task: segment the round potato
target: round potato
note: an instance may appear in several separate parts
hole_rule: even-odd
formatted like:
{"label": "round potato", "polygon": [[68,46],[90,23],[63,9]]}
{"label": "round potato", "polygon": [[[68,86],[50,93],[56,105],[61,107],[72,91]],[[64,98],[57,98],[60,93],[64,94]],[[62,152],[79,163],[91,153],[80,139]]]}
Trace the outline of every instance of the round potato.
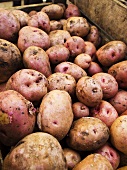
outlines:
{"label": "round potato", "polygon": [[85,41],[85,54],[87,54],[91,56],[92,61],[95,61],[96,59],[96,49],[95,45],[91,42],[87,41]]}
{"label": "round potato", "polygon": [[92,76],[97,73],[103,72],[103,70],[100,65],[96,62],[92,61],[90,64],[90,65],[86,71],[89,76]]}
{"label": "round potato", "polygon": [[69,94],[69,93],[64,90],[52,90],[44,96],[41,103],[39,108],[39,112],[37,118],[37,122],[38,126],[41,131],[46,132],[52,135],[58,139],[59,141],[63,139],[67,134],[72,124],[73,119],[72,104],[71,98]]}
{"label": "round potato", "polygon": [[63,152],[63,151],[58,141],[52,135],[42,132],[37,132],[29,135],[22,139],[11,151],[6,157],[4,160],[3,166],[3,170],[8,170],[6,169],[12,170],[16,169],[17,170],[33,170],[37,169],[58,170],[67,170],[67,166]]}
{"label": "round potato", "polygon": [[63,26],[61,22],[56,20],[51,20],[50,23],[50,31],[58,30],[62,30]]}
{"label": "round potato", "polygon": [[88,76],[83,76],[85,77],[81,77],[78,81],[76,87],[76,95],[79,101],[86,105],[86,106],[90,107],[94,107],[101,102],[101,101],[103,97],[103,92],[101,87],[99,83],[93,78]]}
{"label": "round potato", "polygon": [[36,14],[38,12],[35,10],[30,11],[28,14],[31,18],[31,16]]}

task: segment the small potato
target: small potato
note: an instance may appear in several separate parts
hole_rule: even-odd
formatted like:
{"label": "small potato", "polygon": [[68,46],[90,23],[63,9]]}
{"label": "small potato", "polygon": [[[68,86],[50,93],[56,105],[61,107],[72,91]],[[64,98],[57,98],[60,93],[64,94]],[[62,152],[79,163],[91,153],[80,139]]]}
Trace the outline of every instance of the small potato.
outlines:
{"label": "small potato", "polygon": [[63,139],[67,134],[72,124],[73,119],[72,104],[71,98],[69,94],[69,93],[64,90],[53,90],[49,92],[43,97],[43,98],[39,108],[39,112],[37,116],[37,122],[38,126],[41,131],[46,132],[52,135],[58,139],[59,141]]}
{"label": "small potato", "polygon": [[11,90],[7,90],[0,93],[0,134],[0,141],[3,145],[8,146],[13,146],[20,140],[27,135],[33,132],[35,124],[36,117],[35,114],[36,110],[31,102],[29,101],[19,93],[17,91]]}
{"label": "small potato", "polygon": [[109,67],[116,63],[121,61],[122,60],[123,60],[127,53],[127,47],[125,43],[121,41],[111,41],[107,43],[98,49],[96,53],[97,58],[102,65],[105,66]]}
{"label": "small potato", "polygon": [[83,53],[81,54],[79,54],[76,58],[75,56],[74,63],[77,64],[79,66],[83,69],[87,69],[90,65],[92,60],[90,55]]}
{"label": "small potato", "polygon": [[66,158],[67,164],[68,169],[71,170],[73,169],[75,165],[81,161],[81,157],[79,153],[76,151],[70,148],[64,148],[63,150],[65,158]]}
{"label": "small potato", "polygon": [[99,119],[105,123],[109,128],[116,119],[117,117],[118,119],[118,114],[116,110],[109,102],[102,100],[98,105],[90,109],[90,116],[95,117]]}
{"label": "small potato", "polygon": [[68,74],[57,72],[58,73],[54,73],[47,78],[48,82],[48,91],[56,90],[56,89],[60,90],[64,90],[68,92],[71,96],[75,96],[76,82],[76,81],[73,76],[72,76]]}
{"label": "small potato", "polygon": [[97,73],[103,72],[103,71],[100,65],[96,62],[92,61],[90,64],[90,65],[86,71],[89,76],[92,76]]}
{"label": "small potato", "polygon": [[95,62],[96,56],[96,49],[95,45],[91,42],[85,41],[85,52],[83,53],[90,55],[93,62],[94,60]]}
{"label": "small potato", "polygon": [[50,46],[59,45],[64,45],[64,44],[68,38],[72,37],[71,36],[69,32],[64,30],[53,30],[55,31],[51,31],[49,34],[50,44]]}
{"label": "small potato", "polygon": [[31,18],[31,16],[36,14],[38,12],[35,10],[30,11],[28,14]]}
{"label": "small potato", "polygon": [[63,18],[59,20],[62,25],[62,29],[65,30],[64,28],[66,24],[67,20]]}
{"label": "small potato", "polygon": [[83,76],[85,77],[81,77],[78,81],[76,87],[76,95],[79,101],[86,105],[86,106],[90,107],[94,107],[100,103],[103,97],[103,93],[102,89],[100,85],[96,80],[96,79],[93,78],[88,76]]}
{"label": "small potato", "polygon": [[50,4],[52,5],[45,6],[40,10],[44,12],[49,16],[50,20],[58,20],[62,18],[64,13],[64,11],[63,7],[57,4]]}
{"label": "small potato", "polygon": [[50,31],[58,30],[62,30],[63,26],[61,22],[56,20],[51,20],[50,23]]}
{"label": "small potato", "polygon": [[66,138],[68,146],[73,149],[80,151],[92,151],[99,148],[104,145],[107,141],[109,137],[109,129],[106,125],[106,124],[101,121],[100,119],[92,117],[83,117],[76,120],[74,121],[72,125],[68,134],[67,138]]}
{"label": "small potato", "polygon": [[89,107],[88,107],[82,103],[80,102],[76,102],[72,104],[73,113],[74,115],[74,119],[78,119],[82,117],[86,117],[89,116]]}
{"label": "small potato", "polygon": [[70,17],[67,19],[67,23],[66,21],[64,29],[70,33],[72,37],[73,36],[78,36],[83,38],[84,37],[87,35],[90,29],[89,23],[87,21],[84,17]]}
{"label": "small potato", "polygon": [[63,45],[55,45],[49,48],[48,49],[46,52],[48,56],[51,63],[54,64],[59,64],[60,63],[68,60],[70,56],[70,51]]}
{"label": "small potato", "polygon": [[107,73],[97,73],[92,76],[92,77],[98,81],[98,82],[101,86],[103,93],[103,97],[104,99],[108,99],[114,97],[118,91],[118,84],[115,78],[111,75]]}
{"label": "small potato", "polygon": [[45,51],[41,48],[36,46],[32,46],[28,47],[24,52],[23,55],[23,59],[24,67],[28,69],[33,69],[40,72],[46,76],[47,77],[51,75],[52,73],[50,63],[49,58]]}
{"label": "small potato", "polygon": [[99,169],[104,170],[113,170],[113,168],[111,164],[107,159],[108,158],[106,158],[100,154],[96,153],[95,154],[91,154],[86,157],[73,168],[73,170],[101,170]]}
{"label": "small potato", "polygon": [[21,69],[13,74],[9,79],[6,84],[6,89],[9,90],[14,90],[18,92],[23,95],[26,99],[33,102],[37,102],[41,100],[43,96],[47,93],[47,88],[48,82],[46,77],[41,73],[35,70],[31,69]]}
{"label": "small potato", "polygon": [[29,26],[35,27],[41,29],[47,33],[49,33],[50,29],[50,20],[48,16],[45,12],[40,11],[30,17],[29,18],[27,24]]}
{"label": "small potato", "polygon": [[59,72],[69,74],[74,77],[77,82],[81,77],[82,77],[87,75],[85,71],[85,70],[82,69],[82,68],[75,64],[71,62],[62,62],[56,66],[54,70],[54,72]]}
{"label": "small potato", "polygon": [[30,46],[37,46],[45,50],[49,48],[50,44],[50,40],[48,34],[42,30],[41,29],[29,26],[24,26],[26,27],[21,28],[19,32],[18,43],[17,45],[21,52],[24,52],[26,49],[27,48]]}
{"label": "small potato", "polygon": [[107,158],[111,164],[114,170],[116,170],[118,168],[120,161],[120,157],[118,151],[114,148],[108,143],[105,144],[97,150],[96,149],[95,153],[98,153]]}

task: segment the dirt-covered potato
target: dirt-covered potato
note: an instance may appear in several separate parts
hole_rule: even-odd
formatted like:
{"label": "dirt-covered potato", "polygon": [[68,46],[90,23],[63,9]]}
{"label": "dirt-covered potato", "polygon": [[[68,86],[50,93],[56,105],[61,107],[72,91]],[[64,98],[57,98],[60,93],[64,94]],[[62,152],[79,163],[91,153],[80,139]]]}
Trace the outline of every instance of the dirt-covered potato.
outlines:
{"label": "dirt-covered potato", "polygon": [[52,5],[45,6],[40,10],[44,12],[49,16],[50,20],[58,20],[62,18],[64,13],[64,11],[63,7],[57,4],[50,4]]}
{"label": "dirt-covered potato", "polygon": [[68,74],[72,75],[75,79],[77,81],[82,77],[87,75],[85,71],[85,70],[82,69],[82,68],[75,64],[71,62],[61,62],[60,64],[56,65],[55,70],[54,68],[54,72],[59,72]]}
{"label": "dirt-covered potato", "polygon": [[108,99],[114,97],[118,91],[118,84],[115,78],[111,75],[107,73],[103,73],[105,72],[101,73],[97,73],[92,76],[95,80],[96,79],[101,86],[103,93],[103,97],[104,99]]}
{"label": "dirt-covered potato", "polygon": [[109,138],[109,129],[104,122],[103,123],[100,119],[92,117],[83,117],[74,121],[67,136],[66,140],[69,147],[79,151],[92,151],[99,148],[105,144]]}
{"label": "dirt-covered potato", "polygon": [[75,165],[79,163],[81,161],[81,157],[79,153],[77,153],[79,152],[74,150],[70,148],[68,148],[67,147],[63,149],[64,155],[66,159],[68,169],[71,170],[73,169]]}
{"label": "dirt-covered potato", "polygon": [[89,107],[88,107],[82,103],[80,102],[76,102],[72,104],[72,108],[74,116],[74,119],[78,119],[82,117],[86,117],[89,116]]}
{"label": "dirt-covered potato", "polygon": [[29,26],[35,27],[41,29],[47,33],[49,33],[50,29],[50,20],[48,16],[45,12],[41,11],[38,12],[30,17],[29,18],[27,24]]}
{"label": "dirt-covered potato", "polygon": [[91,108],[90,111],[90,116],[95,117],[101,120],[102,120],[109,128],[112,124],[116,119],[117,117],[118,119],[118,114],[116,110],[108,101],[103,100],[96,106]]}
{"label": "dirt-covered potato", "polygon": [[21,10],[17,9],[13,9],[11,12],[15,15],[18,20],[20,24],[20,27],[23,27],[27,25],[28,21],[29,17],[30,18],[29,14]]}
{"label": "dirt-covered potato", "polygon": [[82,17],[70,17],[67,19],[67,23],[66,21],[64,29],[68,31],[71,35],[72,36],[74,36],[85,37],[88,33],[90,29],[89,23],[88,22],[86,18]]}
{"label": "dirt-covered potato", "polygon": [[40,170],[44,169],[51,170],[67,170],[67,166],[61,145],[59,143],[52,135],[45,133],[41,132],[37,132],[29,135],[24,138],[11,150],[9,154],[5,157],[3,165],[3,170],[8,170],[6,169],[13,170],[37,170],[41,169]]}
{"label": "dirt-covered potato", "polygon": [[118,150],[127,155],[127,134],[126,136],[127,132],[127,115],[121,115],[123,116],[119,116],[113,123],[110,129],[110,137],[112,145]]}
{"label": "dirt-covered potato", "polygon": [[23,55],[23,59],[24,67],[28,69],[33,69],[40,72],[46,76],[47,77],[51,75],[52,73],[50,63],[49,58],[45,51],[41,48],[36,46],[32,46],[28,47],[24,52]]}
{"label": "dirt-covered potato", "polygon": [[16,45],[15,45],[12,43],[6,40],[2,39],[0,39],[0,83],[3,83],[7,81],[13,73],[20,69],[21,69],[22,65],[23,65],[22,61],[22,57],[20,52]]}
{"label": "dirt-covered potato", "polygon": [[54,64],[59,64],[60,63],[68,60],[70,56],[70,51],[63,45],[55,45],[53,46],[49,48],[48,48],[46,52],[48,56],[51,63]]}
{"label": "dirt-covered potato", "polygon": [[17,91],[11,90],[5,90],[7,91],[0,92],[0,142],[6,146],[11,146],[15,145],[18,141],[27,135],[33,132],[35,124],[35,118],[36,120],[35,113],[36,109],[34,108],[33,104],[24,97],[19,93]]}
{"label": "dirt-covered potato", "polygon": [[26,99],[32,102],[37,102],[41,100],[43,96],[47,93],[47,88],[48,82],[46,77],[41,73],[35,70],[31,69],[21,69],[13,74],[8,80],[6,84],[6,89],[9,90],[14,90],[18,92],[23,95]]}
{"label": "dirt-covered potato", "polygon": [[20,23],[15,15],[9,10],[7,10],[3,8],[4,9],[0,9],[0,24],[1,22],[0,27],[0,38],[3,39],[13,42],[16,42],[18,37],[18,33],[20,29]]}
{"label": "dirt-covered potato", "polygon": [[104,66],[110,67],[111,66],[116,63],[121,61],[126,56],[127,52],[127,47],[125,43],[121,41],[117,41],[117,40],[115,41],[111,41],[102,46],[97,50],[96,55],[100,63]]}
{"label": "dirt-covered potato", "polygon": [[78,81],[76,87],[76,95],[79,101],[86,105],[86,106],[90,107],[94,107],[100,103],[103,97],[103,92],[101,87],[97,80],[93,78],[88,76],[83,76],[85,77],[81,77]]}
{"label": "dirt-covered potato", "polygon": [[50,44],[50,46],[59,45],[64,45],[64,44],[68,38],[72,37],[71,36],[69,32],[64,30],[53,30],[55,31],[51,31],[49,34]]}
{"label": "dirt-covered potato", "polygon": [[86,71],[89,76],[92,76],[97,73],[103,72],[103,70],[99,64],[99,63],[92,61],[90,64],[90,65]]}
{"label": "dirt-covered potato", "polygon": [[48,91],[56,90],[56,89],[60,90],[64,90],[68,92],[71,96],[75,96],[76,82],[76,81],[73,76],[69,75],[69,74],[57,72],[58,73],[54,73],[47,78],[48,82],[48,86],[46,87],[48,87]]}
{"label": "dirt-covered potato", "polygon": [[26,26],[22,28],[21,28],[19,32],[18,43],[17,45],[21,52],[24,52],[26,49],[27,48],[30,46],[37,46],[45,50],[49,48],[50,46],[50,40],[48,34],[44,31],[38,28],[37,28],[30,26]]}
{"label": "dirt-covered potato", "polygon": [[108,69],[108,73],[112,75],[116,80],[118,82],[119,88],[126,89],[127,87],[127,73],[126,75],[127,69],[127,60],[123,61],[117,63],[113,65]]}
{"label": "dirt-covered potato", "polygon": [[71,98],[69,94],[69,93],[64,90],[52,90],[44,96],[41,103],[39,108],[39,112],[37,118],[37,122],[38,126],[41,131],[46,132],[52,135],[58,139],[59,141],[63,139],[67,134],[72,124],[73,119],[72,104]]}
{"label": "dirt-covered potato", "polygon": [[86,157],[73,168],[73,170],[101,170],[99,169],[104,170],[113,170],[113,168],[111,164],[107,159],[108,158],[106,158],[100,154],[96,153],[95,154],[91,154]]}
{"label": "dirt-covered potato", "polygon": [[50,31],[58,30],[62,30],[63,26],[61,22],[56,20],[51,20],[50,23]]}

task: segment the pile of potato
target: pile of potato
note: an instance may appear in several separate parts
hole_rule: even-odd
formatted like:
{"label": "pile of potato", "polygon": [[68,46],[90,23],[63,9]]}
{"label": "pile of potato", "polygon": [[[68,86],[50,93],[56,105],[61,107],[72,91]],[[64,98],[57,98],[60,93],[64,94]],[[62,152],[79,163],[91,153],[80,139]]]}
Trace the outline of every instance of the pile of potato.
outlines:
{"label": "pile of potato", "polygon": [[90,24],[84,16],[82,16],[78,7],[70,3],[66,6],[62,3],[45,6],[39,11],[30,11],[29,14],[23,11],[14,9],[15,10],[0,9],[0,169],[5,170],[101,170],[122,170],[127,169],[127,63],[126,59],[127,55],[127,45],[123,42],[119,40],[110,41],[103,44],[102,38],[97,27]]}

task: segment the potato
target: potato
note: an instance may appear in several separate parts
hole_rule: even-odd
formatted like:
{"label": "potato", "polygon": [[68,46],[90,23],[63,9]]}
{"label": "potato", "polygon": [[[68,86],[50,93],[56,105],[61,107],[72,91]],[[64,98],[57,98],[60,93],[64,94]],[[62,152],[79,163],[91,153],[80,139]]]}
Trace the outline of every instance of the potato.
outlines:
{"label": "potato", "polygon": [[118,84],[115,78],[111,75],[107,73],[97,73],[92,76],[92,77],[98,81],[98,82],[101,86],[103,93],[103,97],[104,99],[108,99],[113,97],[117,94],[118,90]]}
{"label": "potato", "polygon": [[90,65],[86,71],[88,75],[88,76],[92,76],[97,73],[103,72],[103,70],[100,65],[96,62],[92,61],[90,64]]}
{"label": "potato", "polygon": [[75,95],[76,83],[76,81],[73,76],[72,76],[68,74],[57,72],[58,73],[54,73],[47,78],[48,82],[48,91],[56,90],[56,89],[60,90],[64,90],[68,92],[71,96],[72,97],[76,96]]}
{"label": "potato", "polygon": [[118,151],[114,148],[108,143],[105,144],[97,150],[96,149],[95,153],[98,153],[107,158],[111,164],[114,170],[116,170],[118,168],[120,161],[120,157]]}
{"label": "potato", "polygon": [[126,112],[127,109],[127,91],[123,90],[119,90],[114,97],[112,97],[109,101],[112,105],[117,111],[120,116],[125,110]]}
{"label": "potato", "polygon": [[67,19],[67,23],[66,21],[64,29],[70,33],[72,37],[73,36],[78,36],[83,38],[84,37],[87,35],[90,29],[90,27],[88,21],[87,22],[86,18],[82,17],[70,17]]}
{"label": "potato", "polygon": [[68,38],[72,37],[71,36],[69,32],[64,30],[53,30],[55,31],[51,31],[49,34],[50,44],[50,46],[59,45],[64,45],[64,44]]}
{"label": "potato", "polygon": [[81,157],[79,153],[76,151],[70,148],[64,148],[63,150],[65,158],[66,158],[67,164],[68,169],[71,170],[73,169],[75,165],[81,161]]}
{"label": "potato", "polygon": [[96,60],[96,49],[95,45],[91,42],[87,41],[85,41],[85,52],[83,53],[90,55],[93,62],[94,61]]}
{"label": "potato", "polygon": [[0,83],[3,83],[7,81],[12,74],[18,70],[23,66],[22,57],[20,52],[18,48],[12,43],[6,40],[2,39],[0,39]]}
{"label": "potato", "polygon": [[70,51],[63,45],[55,45],[51,47],[46,50],[47,56],[48,54],[49,59],[52,64],[59,64],[60,63],[68,60],[70,56]]}
{"label": "potato", "polygon": [[123,61],[117,63],[113,65],[108,69],[108,73],[112,75],[116,80],[118,82],[119,88],[126,89],[127,87],[127,73],[126,75],[127,69],[127,60]]}
{"label": "potato", "polygon": [[48,16],[45,12],[41,11],[38,12],[30,17],[28,20],[27,25],[30,26],[35,27],[41,29],[47,33],[49,33],[50,29],[50,20]]}
{"label": "potato", "polygon": [[62,30],[63,26],[61,22],[56,20],[51,20],[50,23],[50,31],[58,30]]}
{"label": "potato", "polygon": [[83,117],[74,121],[67,136],[66,140],[69,147],[78,151],[92,151],[99,148],[100,147],[104,145],[107,141],[109,137],[109,129],[104,122],[103,123],[100,119],[92,117]]}
{"label": "potato", "polygon": [[26,98],[16,91],[12,90],[5,90],[7,91],[0,92],[0,133],[0,142],[6,146],[11,146],[15,145],[18,141],[27,135],[33,132],[35,124],[35,118],[36,120],[35,114],[36,110],[31,102],[26,99]]}
{"label": "potato", "polygon": [[41,131],[46,132],[52,135],[58,139],[59,141],[63,139],[67,134],[72,124],[73,119],[72,104],[71,98],[69,94],[69,93],[64,90],[52,90],[43,97],[45,98],[43,98],[39,108],[39,112],[37,118],[37,122],[38,126]]}
{"label": "potato", "polygon": [[31,16],[36,14],[38,12],[35,10],[30,11],[28,14],[31,18]]}
{"label": "potato", "polygon": [[103,93],[102,89],[100,85],[96,80],[96,79],[93,78],[88,76],[83,76],[85,77],[81,77],[78,81],[76,87],[76,95],[79,101],[86,105],[86,106],[90,107],[94,107],[100,103],[103,97]]}
{"label": "potato", "polygon": [[51,4],[47,6],[45,6],[40,10],[44,12],[49,16],[50,20],[58,20],[62,18],[64,13],[64,11],[63,7],[57,4]]}
{"label": "potato", "polygon": [[47,92],[47,88],[48,84],[47,78],[41,73],[35,70],[31,69],[21,69],[13,74],[9,79],[6,84],[6,89],[9,90],[14,90],[18,92],[23,95],[26,99],[32,102],[39,102]]}
{"label": "potato", "polygon": [[116,119],[117,117],[118,119],[118,114],[116,110],[109,102],[102,100],[98,105],[90,109],[90,115],[93,117],[95,117],[101,120],[102,120],[109,128],[112,124]]}
{"label": "potato", "polygon": [[4,9],[0,9],[0,23],[3,23],[1,24],[0,25],[0,38],[3,39],[13,42],[16,42],[18,37],[18,33],[20,29],[20,24],[17,18],[11,11]]}
{"label": "potato", "polygon": [[28,47],[24,52],[23,55],[23,59],[24,67],[28,69],[33,69],[40,72],[46,76],[47,77],[51,75],[52,73],[50,63],[49,58],[45,51],[41,48],[36,46],[32,46]]}
{"label": "potato", "polygon": [[88,107],[82,103],[80,102],[76,102],[72,104],[72,108],[74,116],[74,119],[78,119],[82,117],[86,117],[89,116],[89,107]]}
{"label": "potato", "polygon": [[74,60],[74,63],[81,67],[82,69],[86,69],[89,68],[90,65],[92,60],[90,55],[84,53],[80,53],[82,54],[77,55]]}
{"label": "potato", "polygon": [[56,65],[55,70],[54,68],[54,72],[59,72],[68,74],[72,75],[75,79],[77,81],[82,77],[87,75],[85,71],[85,70],[82,69],[82,68],[75,64],[71,62],[61,62],[60,64]]}
{"label": "potato", "polygon": [[102,46],[97,50],[96,54],[97,58],[102,65],[105,66],[109,67],[118,62],[119,62],[124,59],[127,53],[127,47],[125,43],[121,41],[117,41],[117,40],[115,41],[111,41]]}
{"label": "potato", "polygon": [[111,126],[110,131],[110,136],[112,145],[118,150],[127,155],[127,134],[126,136],[127,132],[127,115],[123,115],[121,116],[120,116],[115,120]]}
{"label": "potato", "polygon": [[63,156],[63,151],[58,141],[52,135],[42,132],[37,132],[29,135],[22,139],[11,151],[6,157],[4,160],[3,166],[3,170],[8,170],[6,169],[13,170],[33,170],[37,169],[58,170],[67,170],[67,166],[64,155]]}
{"label": "potato", "polygon": [[21,28],[19,32],[18,43],[17,45],[21,52],[24,52],[26,49],[27,48],[30,46],[37,46],[45,50],[49,48],[50,46],[50,40],[48,34],[42,30],[41,29],[29,26],[24,26],[26,27]]}
{"label": "potato", "polygon": [[91,154],[86,157],[73,168],[73,170],[80,170],[78,169],[83,170],[101,170],[99,169],[104,170],[113,170],[112,166],[108,160],[106,159],[108,158],[106,158],[100,154],[94,153],[96,154]]}

